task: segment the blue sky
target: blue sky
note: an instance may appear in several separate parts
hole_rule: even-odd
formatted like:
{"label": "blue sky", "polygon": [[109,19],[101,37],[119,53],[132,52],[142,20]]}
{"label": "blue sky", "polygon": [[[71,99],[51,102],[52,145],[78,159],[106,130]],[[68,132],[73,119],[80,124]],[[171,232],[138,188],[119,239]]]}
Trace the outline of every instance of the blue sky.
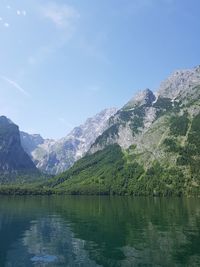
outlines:
{"label": "blue sky", "polygon": [[59,0],[9,0],[1,0],[0,7],[0,114],[6,115],[19,125],[20,129],[33,133],[41,133],[44,137],[58,138],[66,135],[74,126],[78,126],[87,118],[108,107],[121,107],[138,91],[147,87],[154,90],[159,86],[160,82],[176,69],[190,68],[200,64],[200,21],[199,16],[200,4],[199,0]]}

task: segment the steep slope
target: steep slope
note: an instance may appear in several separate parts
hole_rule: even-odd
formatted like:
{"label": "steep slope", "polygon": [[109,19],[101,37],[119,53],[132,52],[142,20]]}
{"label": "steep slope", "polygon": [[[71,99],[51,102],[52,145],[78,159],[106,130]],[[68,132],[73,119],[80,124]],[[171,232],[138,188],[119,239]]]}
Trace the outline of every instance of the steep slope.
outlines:
{"label": "steep slope", "polygon": [[200,74],[200,66],[198,66],[193,69],[185,70],[180,70],[176,71],[171,75],[170,75],[168,79],[161,83],[158,93],[161,97],[167,97],[171,99],[175,99],[188,98],[189,95],[193,95],[191,94],[194,87],[199,86]]}
{"label": "steep slope", "polygon": [[[19,180],[23,180],[27,174],[32,176],[40,174],[32,161],[24,150],[21,145],[20,139],[20,135],[19,131],[18,126],[13,123],[8,119],[4,116],[1,116],[0,119],[0,183],[13,182]],[[23,176],[20,179],[19,176]]]}
{"label": "steep slope", "polygon": [[[163,83],[155,95],[148,89],[147,89],[130,101],[109,120],[109,127],[102,135],[97,138],[90,150],[88,155],[74,165],[73,168],[57,177],[50,185],[54,188],[61,189],[73,193],[79,193],[98,192],[110,194],[158,195],[163,195],[200,194],[200,139],[200,68],[198,67],[191,70],[175,72]],[[115,160],[110,165],[109,159],[113,157],[113,152],[119,155],[120,160]],[[101,158],[105,158],[103,165]]]}
{"label": "steep slope", "polygon": [[90,152],[93,153],[104,148],[105,146],[117,143],[123,148],[126,149],[132,144],[137,142],[138,138],[142,133],[146,131],[155,119],[156,117],[156,109],[153,105],[156,98],[152,91],[146,89],[139,93],[136,97],[132,99],[121,109],[113,116],[109,119],[109,128],[100,136],[96,139],[95,143],[91,146]]}
{"label": "steep slope", "polygon": [[20,137],[21,143],[23,147],[27,154],[29,154],[30,157],[32,153],[39,145],[44,144],[45,140],[40,136],[42,135],[36,134],[29,134],[25,132],[21,131],[20,132]]}
{"label": "steep slope", "polygon": [[94,142],[96,138],[100,135],[107,129],[108,125],[108,121],[110,117],[116,113],[115,107],[110,109],[106,109],[89,119],[82,125],[73,129],[67,136],[57,141],[51,140],[43,140],[43,143],[40,144],[33,150],[31,152],[32,157],[37,167],[41,170],[47,173],[52,174],[57,174],[62,172],[66,170],[73,165],[75,161],[79,159],[88,151],[90,147]]}

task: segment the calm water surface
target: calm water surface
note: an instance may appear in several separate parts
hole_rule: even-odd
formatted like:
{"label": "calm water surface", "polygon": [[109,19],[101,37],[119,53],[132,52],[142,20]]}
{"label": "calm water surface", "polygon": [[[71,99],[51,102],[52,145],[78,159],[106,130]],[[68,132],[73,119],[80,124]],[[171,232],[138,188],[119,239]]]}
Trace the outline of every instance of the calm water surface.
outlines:
{"label": "calm water surface", "polygon": [[0,267],[47,266],[93,267],[100,266],[116,267],[121,266],[146,266],[200,266],[200,199],[155,199],[108,197],[60,197],[0,197]]}

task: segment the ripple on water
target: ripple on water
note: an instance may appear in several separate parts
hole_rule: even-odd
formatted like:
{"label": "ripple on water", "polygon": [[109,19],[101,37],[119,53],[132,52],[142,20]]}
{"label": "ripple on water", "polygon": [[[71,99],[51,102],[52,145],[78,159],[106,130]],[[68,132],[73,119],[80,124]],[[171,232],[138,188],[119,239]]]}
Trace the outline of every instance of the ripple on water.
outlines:
{"label": "ripple on water", "polygon": [[42,263],[51,263],[56,261],[57,260],[57,256],[53,255],[38,255],[31,258],[32,263],[33,262]]}

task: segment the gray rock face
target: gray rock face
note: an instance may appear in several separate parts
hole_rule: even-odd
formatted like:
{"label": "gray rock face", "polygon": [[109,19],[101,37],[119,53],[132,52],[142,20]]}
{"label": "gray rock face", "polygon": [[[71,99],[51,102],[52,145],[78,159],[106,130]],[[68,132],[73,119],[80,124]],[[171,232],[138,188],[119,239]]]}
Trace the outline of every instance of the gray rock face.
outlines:
{"label": "gray rock face", "polygon": [[153,106],[154,100],[155,102],[156,97],[153,92],[146,88],[145,90],[136,95],[136,97],[132,99],[120,110],[110,119],[109,124],[109,128],[100,136],[96,139],[95,143],[91,146],[90,153],[94,153],[105,148],[105,146],[117,143],[124,149],[126,149],[133,143],[137,142],[137,138],[140,133],[143,132],[151,125],[155,118],[156,111]]}
{"label": "gray rock face", "polygon": [[140,92],[129,101],[124,107],[124,109],[136,108],[134,107],[138,106],[147,105],[147,106],[151,105],[153,101],[155,101],[156,98],[153,92],[149,89],[146,89]]}
{"label": "gray rock face", "polygon": [[[109,128],[100,135],[96,140],[89,151],[91,155],[82,159],[76,164],[69,171],[58,177],[51,184],[53,187],[75,193],[88,193],[92,185],[92,192],[100,193],[100,189],[107,194],[130,194],[134,196],[169,196],[173,195],[180,196],[184,195],[189,196],[193,195],[198,196],[200,187],[200,118],[200,66],[189,71],[179,71],[172,75],[162,84],[155,98],[152,92],[143,92],[121,109],[113,116],[109,119]],[[95,189],[94,181],[102,181],[97,184]],[[103,150],[96,154],[92,154],[98,150]]]}
{"label": "gray rock face", "polygon": [[0,119],[0,174],[3,175],[7,175],[13,173],[17,174],[18,173],[29,173],[33,172],[33,173],[37,172],[37,170],[34,164],[30,158],[21,145],[19,129],[18,126],[13,123],[8,119],[4,116],[1,116]]}
{"label": "gray rock face", "polygon": [[39,145],[43,144],[46,141],[40,136],[42,135],[36,134],[29,134],[22,131],[21,130],[20,135],[21,143],[25,151],[31,156],[31,154],[38,146]]}
{"label": "gray rock face", "polygon": [[190,94],[194,87],[199,85],[200,83],[200,66],[198,66],[193,69],[189,70],[182,70],[176,71],[167,79],[163,82],[162,82],[160,87],[158,91],[158,95],[162,97],[166,97],[171,99],[182,98],[186,97],[186,94]]}
{"label": "gray rock face", "polygon": [[73,163],[82,157],[88,152],[93,153],[104,148],[108,145],[118,143],[123,149],[127,149],[130,145],[135,144],[142,148],[143,138],[160,116],[164,114],[178,103],[183,104],[188,106],[187,111],[191,114],[197,114],[199,110],[199,106],[189,105],[189,100],[191,102],[200,98],[200,66],[193,69],[177,71],[172,74],[168,79],[161,83],[160,87],[155,94],[150,89],[146,89],[138,94],[133,98],[120,110],[112,109],[105,110],[93,117],[89,119],[82,125],[73,129],[73,131],[65,137],[57,141],[53,140],[44,140],[40,135],[28,135],[25,133],[21,133],[21,138],[24,149],[31,155],[37,167],[41,170],[51,174],[57,174],[66,170],[73,165]]}
{"label": "gray rock face", "polygon": [[177,103],[187,105],[187,111],[192,115],[198,114],[199,110],[199,106],[194,104],[200,97],[200,66],[190,70],[183,70],[174,72],[169,78],[162,82],[158,91],[154,94],[151,90],[147,89],[139,93],[133,98],[109,120],[109,128],[100,136],[97,139],[90,149],[90,153],[95,153],[96,151],[104,149],[108,145],[114,144],[116,143],[124,149],[126,149],[133,144],[140,146],[145,134],[152,126],[155,121],[162,115],[163,115],[173,108]]}
{"label": "gray rock face", "polygon": [[[35,135],[28,138],[27,139],[27,135],[22,135],[23,144],[26,149],[28,146],[28,151],[31,155],[37,167],[41,170],[50,174],[57,174],[66,170],[73,165],[74,162],[79,159],[87,152],[98,136],[102,134],[106,130],[108,126],[108,122],[109,118],[115,114],[117,109],[113,108],[110,109],[106,109],[99,113],[93,117],[86,120],[86,122],[82,125],[73,129],[67,136],[57,141],[51,140],[44,140]],[[31,141],[31,146],[28,141]]]}

